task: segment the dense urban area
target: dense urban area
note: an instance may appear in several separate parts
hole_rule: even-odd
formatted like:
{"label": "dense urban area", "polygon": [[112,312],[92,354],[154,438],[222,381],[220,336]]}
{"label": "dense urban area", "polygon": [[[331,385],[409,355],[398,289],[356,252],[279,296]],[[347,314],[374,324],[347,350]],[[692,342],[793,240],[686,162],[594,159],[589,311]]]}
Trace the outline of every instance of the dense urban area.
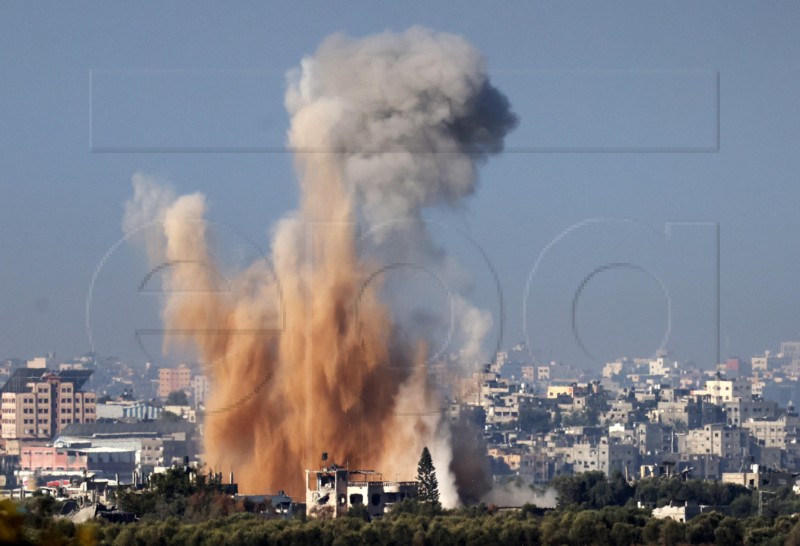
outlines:
{"label": "dense urban area", "polygon": [[60,361],[53,354],[28,360],[8,359],[2,363],[2,500],[0,539],[32,543],[177,544],[350,544],[359,542],[373,544],[707,544],[800,544],[800,419],[793,402],[800,399],[800,342],[783,342],[778,350],[749,358],[731,358],[707,371],[664,355],[651,358],[623,358],[606,364],[597,376],[557,362],[534,363],[524,344],[502,354],[467,378],[452,372],[450,362],[432,366],[430,372],[445,396],[448,418],[472,423],[477,440],[483,440],[494,487],[489,494],[457,509],[443,509],[427,482],[385,482],[377,472],[344,468],[323,457],[319,469],[308,469],[306,498],[291,498],[282,491],[266,491],[258,495],[240,495],[234,472],[219,473],[203,465],[203,413],[211,384],[198,365],[182,364],[174,367],[138,366],[93,354]]}

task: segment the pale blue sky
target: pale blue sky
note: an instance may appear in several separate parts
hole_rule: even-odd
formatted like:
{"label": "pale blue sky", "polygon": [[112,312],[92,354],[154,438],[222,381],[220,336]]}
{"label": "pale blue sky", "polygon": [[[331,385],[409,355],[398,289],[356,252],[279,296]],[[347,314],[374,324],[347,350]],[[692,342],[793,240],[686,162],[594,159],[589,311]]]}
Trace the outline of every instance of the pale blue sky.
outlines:
{"label": "pale blue sky", "polygon": [[[660,345],[666,322],[664,289],[671,303],[670,350],[709,366],[716,350],[715,222],[720,230],[720,315],[722,356],[751,354],[800,336],[800,274],[799,155],[800,37],[796,30],[800,7],[794,2],[604,2],[432,3],[308,3],[293,6],[261,3],[106,3],[7,2],[0,4],[0,345],[0,356],[27,357],[53,350],[65,357],[88,350],[85,302],[97,264],[121,235],[122,204],[131,194],[130,176],[138,170],[169,181],[181,192],[203,191],[212,205],[210,219],[224,225],[222,238],[241,250],[240,234],[266,250],[270,225],[295,206],[296,192],[287,153],[232,153],[281,147],[287,119],[282,102],[283,74],[334,31],[358,36],[418,24],[464,36],[485,54],[494,83],[507,94],[522,123],[509,140],[510,153],[489,160],[478,192],[459,212],[431,212],[434,217],[466,231],[484,249],[498,275],[505,310],[504,346],[523,340],[523,293],[537,258],[560,233],[578,225],[544,254],[534,275],[528,309],[530,332],[537,354],[587,364],[572,334],[571,309],[580,282],[590,277],[575,307],[581,340],[599,361],[617,355],[646,356]],[[135,293],[147,265],[135,249],[122,245],[98,275],[92,320],[96,349],[135,360],[145,358],[133,340],[133,329],[158,327],[154,303]],[[490,273],[464,242],[443,235],[442,240],[475,273],[475,301],[501,316]],[[675,221],[668,244],[654,232]],[[256,252],[249,249],[231,257],[242,262]],[[647,270],[618,266],[601,268],[616,263],[635,263]],[[579,223],[597,217],[629,220]],[[206,152],[180,153],[189,146]]]}

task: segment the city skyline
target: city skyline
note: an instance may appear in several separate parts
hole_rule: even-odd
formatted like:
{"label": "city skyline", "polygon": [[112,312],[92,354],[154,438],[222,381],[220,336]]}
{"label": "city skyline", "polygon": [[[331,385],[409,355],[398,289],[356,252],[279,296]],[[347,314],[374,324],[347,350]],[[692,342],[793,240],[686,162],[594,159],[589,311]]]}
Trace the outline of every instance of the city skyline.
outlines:
{"label": "city skyline", "polygon": [[[251,6],[245,25],[215,16],[213,6],[189,15],[176,6],[158,8],[158,17],[95,10],[86,20],[66,8],[5,5],[2,71],[5,76],[2,129],[4,206],[0,249],[5,257],[0,279],[4,286],[0,341],[2,355],[77,354],[90,350],[145,361],[134,330],[161,327],[155,299],[136,290],[147,271],[135,250],[122,244],[101,269],[88,332],[86,305],[99,264],[120,238],[121,208],[131,193],[130,178],[140,172],[173,184],[179,192],[205,192],[234,266],[269,252],[269,227],[291,210],[296,199],[289,154],[283,151],[288,123],[283,105],[286,73],[333,31],[357,36],[419,24],[465,36],[486,56],[489,76],[507,94],[521,123],[508,137],[507,152],[481,168],[478,191],[458,212],[431,210],[427,217],[445,227],[435,236],[470,268],[474,304],[492,314],[494,326],[484,346],[486,353],[530,338],[538,357],[554,356],[586,367],[622,355],[648,355],[660,348],[667,325],[664,286],[672,303],[667,348],[684,358],[711,363],[719,344],[721,357],[754,355],[800,333],[792,284],[800,264],[790,249],[800,243],[794,214],[793,93],[799,76],[791,60],[800,43],[789,27],[791,4],[768,12],[743,4],[721,11],[712,3],[636,8],[622,2],[603,9],[589,4],[518,4],[491,15],[509,29],[480,24],[487,8],[476,3],[458,19],[442,8],[361,10],[353,6],[335,13],[320,5],[298,33],[283,22],[300,16],[292,7],[281,13]],[[575,306],[572,298],[587,275],[611,262],[643,266],[607,268],[592,278]],[[669,241],[663,235],[676,223],[684,226]],[[719,236],[719,287],[717,283],[715,234]],[[719,337],[716,331],[716,289],[719,293]],[[576,343],[573,326],[577,327],[586,352]],[[180,20],[186,31],[168,32]],[[49,36],[68,37],[56,47]],[[154,338],[148,352],[161,350]]]}
{"label": "city skyline", "polygon": [[732,0],[658,2],[559,0],[445,3],[279,2],[11,2],[0,3],[0,533],[4,542],[32,544],[573,544],[800,544],[800,261],[799,108],[800,5],[787,0],[766,4]]}

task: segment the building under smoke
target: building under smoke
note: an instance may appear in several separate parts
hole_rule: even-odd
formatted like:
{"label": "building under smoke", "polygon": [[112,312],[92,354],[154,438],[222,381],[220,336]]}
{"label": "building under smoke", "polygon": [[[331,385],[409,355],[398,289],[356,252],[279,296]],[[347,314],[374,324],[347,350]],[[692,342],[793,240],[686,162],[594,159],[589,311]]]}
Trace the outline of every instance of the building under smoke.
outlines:
{"label": "building under smoke", "polygon": [[306,470],[306,506],[307,514],[312,517],[338,517],[346,514],[351,507],[362,505],[366,507],[371,517],[380,517],[390,510],[397,503],[417,496],[417,483],[413,481],[386,481],[380,473],[369,470],[352,470],[333,465],[316,470]]}

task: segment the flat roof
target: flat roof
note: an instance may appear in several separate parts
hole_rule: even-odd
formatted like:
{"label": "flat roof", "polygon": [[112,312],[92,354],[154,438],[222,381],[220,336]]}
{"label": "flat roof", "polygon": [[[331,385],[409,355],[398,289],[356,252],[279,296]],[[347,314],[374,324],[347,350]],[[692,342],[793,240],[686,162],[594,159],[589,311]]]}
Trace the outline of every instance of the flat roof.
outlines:
{"label": "flat roof", "polygon": [[93,370],[53,370],[42,368],[32,368],[22,367],[16,369],[4,385],[0,391],[4,393],[28,393],[29,391],[27,387],[28,383],[42,381],[47,376],[55,376],[65,382],[73,383],[76,390],[80,390],[86,382],[93,372]]}

